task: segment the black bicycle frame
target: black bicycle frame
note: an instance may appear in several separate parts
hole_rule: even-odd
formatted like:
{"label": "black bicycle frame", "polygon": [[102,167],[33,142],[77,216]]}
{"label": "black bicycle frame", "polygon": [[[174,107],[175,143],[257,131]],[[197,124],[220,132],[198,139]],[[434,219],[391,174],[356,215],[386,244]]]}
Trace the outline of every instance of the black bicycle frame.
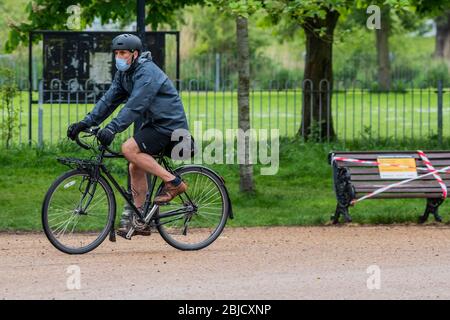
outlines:
{"label": "black bicycle frame", "polygon": [[[153,175],[152,178],[151,186],[148,186],[148,191],[144,209],[141,213],[136,207],[133,202],[132,194],[128,193],[116,180],[111,174],[103,163],[103,158],[124,158],[124,156],[120,154],[106,153],[106,148],[101,148],[101,152],[98,159],[100,164],[99,167],[100,171],[105,174],[108,179],[117,190],[124,198],[130,206],[137,216],[141,222],[145,222],[145,215],[148,211],[156,184],[157,177]],[[158,162],[161,165],[172,174],[174,173],[172,169],[164,158],[163,154],[154,157]],[[183,209],[177,209],[165,213],[159,216],[159,218],[164,218],[178,215],[187,212],[185,211],[179,212]],[[189,196],[185,194],[189,202],[193,205],[191,200]]]}

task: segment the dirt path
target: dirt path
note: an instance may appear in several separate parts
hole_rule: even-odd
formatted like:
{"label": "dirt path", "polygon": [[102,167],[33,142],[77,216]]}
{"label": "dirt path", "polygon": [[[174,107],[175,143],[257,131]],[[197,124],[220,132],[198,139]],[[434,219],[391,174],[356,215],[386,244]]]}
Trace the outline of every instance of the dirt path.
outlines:
{"label": "dirt path", "polygon": [[[396,226],[366,227],[347,226],[335,227],[227,228],[221,237],[210,247],[198,252],[180,252],[167,245],[157,233],[149,237],[135,237],[131,242],[119,238],[117,244],[106,241],[92,253],[82,256],[71,256],[60,253],[40,234],[0,234],[0,298],[5,299],[29,298],[34,299],[110,299],[316,299],[320,298],[333,299],[405,299],[410,298],[441,299],[450,299],[450,228],[446,226]],[[69,290],[66,283],[71,274],[67,272],[70,265],[79,266],[81,273],[81,289]],[[380,289],[368,290],[368,279],[376,276],[378,266],[380,273]],[[377,282],[369,281],[375,287]]]}

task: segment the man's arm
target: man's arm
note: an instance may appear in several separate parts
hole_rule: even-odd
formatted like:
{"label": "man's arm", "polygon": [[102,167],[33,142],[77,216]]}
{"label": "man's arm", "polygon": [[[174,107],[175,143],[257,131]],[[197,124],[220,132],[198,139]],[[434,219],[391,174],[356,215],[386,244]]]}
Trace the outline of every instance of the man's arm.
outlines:
{"label": "man's arm", "polygon": [[114,133],[120,133],[126,129],[141,116],[144,110],[149,106],[156,95],[165,79],[156,79],[146,70],[143,68],[138,71],[132,92],[126,104],[119,113],[106,127]]}
{"label": "man's arm", "polygon": [[115,76],[109,89],[100,99],[96,104],[92,111],[88,113],[82,122],[86,123],[89,126],[96,126],[100,124],[113,113],[116,108],[127,98],[127,92],[124,90],[119,82],[119,72],[116,72]]}

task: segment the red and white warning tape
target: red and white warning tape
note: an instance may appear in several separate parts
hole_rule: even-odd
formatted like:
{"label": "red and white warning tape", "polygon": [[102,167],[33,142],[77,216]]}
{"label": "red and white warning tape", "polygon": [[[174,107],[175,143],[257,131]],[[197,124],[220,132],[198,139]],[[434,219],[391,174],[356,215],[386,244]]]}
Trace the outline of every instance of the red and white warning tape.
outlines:
{"label": "red and white warning tape", "polygon": [[[412,178],[408,179],[389,185],[385,186],[370,193],[358,199],[353,200],[351,203],[353,205],[357,202],[367,199],[388,190],[415,180],[421,179],[427,176],[433,175],[439,184],[442,190],[444,200],[447,196],[447,187],[438,173],[449,173],[450,166],[437,170],[433,166],[423,151],[419,150],[417,152],[426,166],[427,168],[418,167],[415,169],[422,171],[428,171],[428,173]],[[333,157],[332,161],[338,161],[358,163],[365,164],[370,164],[380,166],[387,166],[403,168],[415,168],[409,166],[393,164],[380,163],[376,161],[371,161],[355,159],[351,158],[339,157]]]}
{"label": "red and white warning tape", "polygon": [[[423,151],[419,150],[417,151],[423,162],[426,165],[430,172],[436,171],[435,170],[428,158]],[[434,177],[438,182],[441,187],[444,200],[447,196],[447,188],[445,184],[442,179],[438,173],[434,173],[433,175]]]}

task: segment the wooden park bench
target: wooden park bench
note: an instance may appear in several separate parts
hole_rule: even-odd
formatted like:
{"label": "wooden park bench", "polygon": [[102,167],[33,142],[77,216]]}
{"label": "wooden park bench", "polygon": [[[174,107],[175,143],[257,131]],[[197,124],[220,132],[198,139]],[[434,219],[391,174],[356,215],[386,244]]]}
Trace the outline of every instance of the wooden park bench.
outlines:
{"label": "wooden park bench", "polygon": [[[424,223],[428,218],[432,213],[436,221],[441,222],[442,218],[438,215],[438,209],[446,197],[446,188],[450,187],[450,167],[440,172],[443,168],[450,166],[450,151],[424,151],[423,153],[428,159],[424,158],[416,151],[378,151],[346,152],[334,151],[329,154],[329,162],[333,169],[333,179],[337,202],[336,212],[332,217],[333,223],[338,223],[341,214],[347,223],[352,221],[347,208],[361,200],[379,198],[426,198],[427,202],[424,214],[419,219],[419,223]],[[425,175],[419,179],[400,177],[394,175],[414,175],[415,171],[417,176]],[[385,168],[391,168],[386,171],[410,171],[408,172],[386,172]],[[379,192],[381,188],[385,188],[390,187],[386,190]],[[396,164],[392,164],[392,159],[400,159],[394,160]],[[403,163],[410,162],[408,166]]]}

